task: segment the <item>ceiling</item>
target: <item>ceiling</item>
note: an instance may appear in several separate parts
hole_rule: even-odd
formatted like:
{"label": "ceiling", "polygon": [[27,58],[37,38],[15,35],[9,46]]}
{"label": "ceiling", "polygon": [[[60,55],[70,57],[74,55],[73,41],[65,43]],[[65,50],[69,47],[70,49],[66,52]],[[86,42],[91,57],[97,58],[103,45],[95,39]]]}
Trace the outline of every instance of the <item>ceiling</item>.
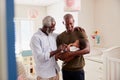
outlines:
{"label": "ceiling", "polygon": [[15,2],[15,4],[22,4],[29,5],[33,5],[46,6],[50,5],[59,1],[61,0],[14,0]]}

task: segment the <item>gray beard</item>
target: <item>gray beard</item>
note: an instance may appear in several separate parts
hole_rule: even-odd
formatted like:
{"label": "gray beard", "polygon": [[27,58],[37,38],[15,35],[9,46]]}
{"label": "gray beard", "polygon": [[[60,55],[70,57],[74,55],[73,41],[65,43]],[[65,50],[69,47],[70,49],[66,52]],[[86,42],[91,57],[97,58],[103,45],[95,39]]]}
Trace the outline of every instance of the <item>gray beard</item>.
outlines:
{"label": "gray beard", "polygon": [[49,31],[49,29],[47,29],[46,32],[48,34],[53,33]]}

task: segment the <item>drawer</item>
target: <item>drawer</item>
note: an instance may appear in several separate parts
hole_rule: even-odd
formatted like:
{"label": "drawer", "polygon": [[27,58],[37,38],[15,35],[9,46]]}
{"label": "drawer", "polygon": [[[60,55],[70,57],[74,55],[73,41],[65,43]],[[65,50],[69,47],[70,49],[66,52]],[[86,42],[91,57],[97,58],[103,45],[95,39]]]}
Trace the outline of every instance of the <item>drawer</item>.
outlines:
{"label": "drawer", "polygon": [[89,60],[85,60],[86,63],[84,68],[85,72],[85,80],[103,80],[103,64],[101,63],[96,62]]}
{"label": "drawer", "polygon": [[93,61],[87,60],[85,60],[85,68],[84,66],[85,70],[88,70],[101,72],[103,71],[103,64],[102,63],[98,63]]}

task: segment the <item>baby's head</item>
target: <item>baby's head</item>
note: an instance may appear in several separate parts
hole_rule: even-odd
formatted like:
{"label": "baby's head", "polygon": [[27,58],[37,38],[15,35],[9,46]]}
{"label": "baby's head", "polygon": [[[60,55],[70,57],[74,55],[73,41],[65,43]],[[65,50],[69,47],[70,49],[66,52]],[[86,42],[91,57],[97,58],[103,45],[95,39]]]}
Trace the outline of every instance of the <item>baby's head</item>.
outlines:
{"label": "baby's head", "polygon": [[73,46],[78,47],[76,48],[80,48],[80,40],[76,40],[73,44]]}
{"label": "baby's head", "polygon": [[71,46],[74,46],[80,49],[84,49],[86,46],[86,40],[84,39],[77,39],[74,43],[73,42]]}

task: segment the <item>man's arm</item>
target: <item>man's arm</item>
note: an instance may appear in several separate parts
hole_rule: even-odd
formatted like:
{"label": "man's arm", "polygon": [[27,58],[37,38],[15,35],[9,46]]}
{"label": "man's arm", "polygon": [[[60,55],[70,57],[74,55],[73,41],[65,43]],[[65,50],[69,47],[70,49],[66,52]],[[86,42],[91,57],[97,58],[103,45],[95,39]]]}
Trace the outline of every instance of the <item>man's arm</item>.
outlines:
{"label": "man's arm", "polygon": [[84,29],[80,27],[75,27],[80,33],[81,31],[81,33],[83,37],[81,38],[80,39],[80,44],[79,42],[80,46],[80,50],[73,52],[71,53],[73,53],[72,56],[77,56],[87,54],[90,52],[90,46],[89,42],[87,38],[88,38]]}
{"label": "man's arm", "polygon": [[85,45],[83,49],[77,51],[71,52],[71,56],[77,56],[87,54],[90,52],[90,45],[88,40],[86,38],[85,40],[85,44],[83,45]]}
{"label": "man's arm", "polygon": [[50,53],[50,57],[54,56],[56,54],[60,53],[60,51],[62,50],[58,49],[54,51],[51,51]]}

